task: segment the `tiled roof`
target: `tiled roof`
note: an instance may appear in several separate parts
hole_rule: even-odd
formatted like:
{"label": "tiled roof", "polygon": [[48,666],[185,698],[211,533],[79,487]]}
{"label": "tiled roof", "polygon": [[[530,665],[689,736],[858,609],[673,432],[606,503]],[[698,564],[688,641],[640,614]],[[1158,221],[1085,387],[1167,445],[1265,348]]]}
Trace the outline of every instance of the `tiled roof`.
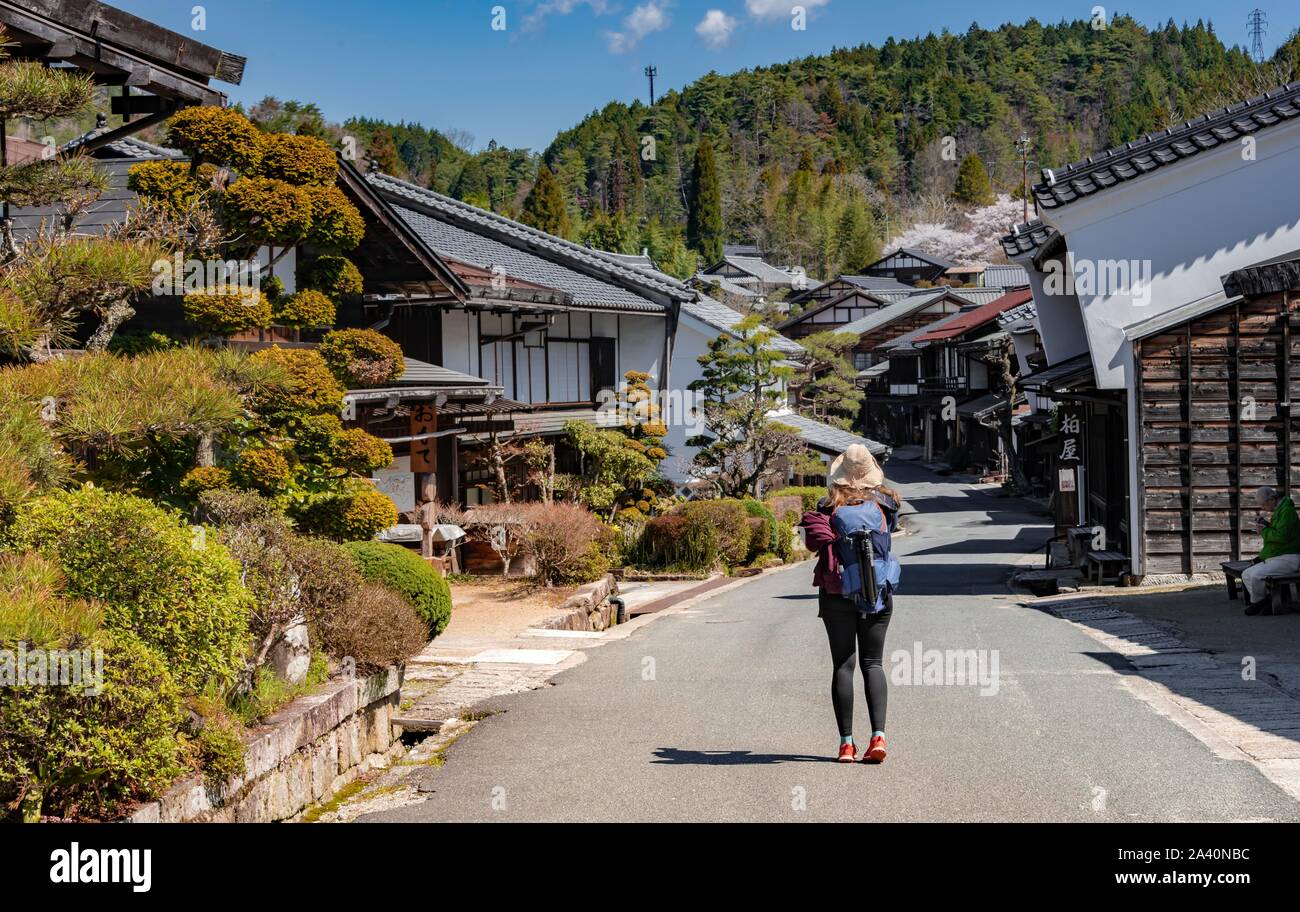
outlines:
{"label": "tiled roof", "polygon": [[1001,238],[1001,244],[1005,253],[1009,257],[1031,253],[1044,245],[1056,234],[1056,230],[1044,224],[1041,219],[1035,219],[1029,222],[1015,226],[1011,233]]}
{"label": "tiled roof", "polygon": [[[96,149],[92,154],[98,157],[109,157],[139,159],[173,159],[177,160],[186,158],[185,154],[179,150],[155,145],[132,136],[128,136]],[[88,141],[108,131],[107,127],[93,129],[71,140],[63,146],[65,150],[75,150]]]}
{"label": "tiled roof", "polygon": [[1022,266],[1014,265],[990,265],[983,272],[983,283],[985,287],[1013,288],[1029,285],[1028,271]]}
{"label": "tiled roof", "polygon": [[714,285],[722,291],[739,297],[754,298],[763,297],[760,293],[748,287],[738,284],[724,276],[699,273],[696,278],[701,281]]}
{"label": "tiled roof", "polygon": [[891,449],[884,444],[792,412],[782,412],[768,414],[770,420],[793,428],[805,443],[828,454],[839,455],[855,444],[866,446],[875,457],[887,456]]}
{"label": "tiled roof", "polygon": [[1021,388],[1041,392],[1049,395],[1053,390],[1064,389],[1092,383],[1094,373],[1090,354],[1086,352],[1022,377],[1019,381]]}
{"label": "tiled roof", "polygon": [[489,381],[480,377],[462,373],[448,368],[411,358],[404,357],[405,370],[397,382],[404,385],[442,385],[466,387],[475,386],[489,387]]}
{"label": "tiled roof", "polygon": [[[682,310],[709,325],[724,332],[730,332],[735,325],[744,319],[744,315],[710,297],[700,295],[694,301],[682,303]],[[778,334],[772,343],[775,348],[795,358],[805,353],[803,347],[794,341]]]}
{"label": "tiled roof", "polygon": [[614,259],[628,266],[645,270],[658,270],[652,259],[647,254],[626,254],[601,251],[605,255]]}
{"label": "tiled roof", "polygon": [[794,275],[770,264],[761,258],[748,256],[725,256],[724,261],[735,268],[748,273],[761,282],[768,284],[780,284],[791,285],[794,281]]}
{"label": "tiled roof", "polygon": [[1041,208],[1054,209],[1227,143],[1236,143],[1242,137],[1300,117],[1300,82],[1294,82],[1263,95],[1202,116],[1178,126],[1154,133],[1057,170],[1043,169],[1043,181],[1032,189]]}
{"label": "tiled roof", "polygon": [[634,289],[686,301],[696,293],[679,281],[661,272],[633,267],[604,252],[586,248],[496,214],[381,173],[369,173],[365,178],[391,201],[404,220],[442,254],[488,268],[500,266],[513,276],[573,294],[575,305],[663,313],[664,306]]}
{"label": "tiled roof", "polygon": [[837,279],[854,285],[860,288],[873,291],[880,290],[915,290],[914,286],[910,286],[891,277],[886,277],[851,275],[840,275]]}
{"label": "tiled roof", "polygon": [[857,320],[838,328],[836,332],[862,335],[918,312],[944,295],[944,289],[930,289],[928,294],[909,296],[900,301],[881,308]]}
{"label": "tiled roof", "polygon": [[922,346],[917,343],[921,336],[933,331],[940,330],[977,309],[972,307],[942,317],[933,322],[912,330],[879,346],[881,350],[888,351],[891,356],[917,352]]}
{"label": "tiled roof", "polygon": [[1027,302],[1002,313],[997,318],[1000,326],[1011,332],[1023,332],[1036,328],[1037,311],[1035,302],[1031,299]]}
{"label": "tiled roof", "polygon": [[934,327],[917,337],[917,342],[933,342],[958,336],[993,321],[1002,313],[1032,300],[1032,294],[1028,288],[1010,292],[995,300],[969,311],[960,312],[957,319],[946,323],[941,327]]}

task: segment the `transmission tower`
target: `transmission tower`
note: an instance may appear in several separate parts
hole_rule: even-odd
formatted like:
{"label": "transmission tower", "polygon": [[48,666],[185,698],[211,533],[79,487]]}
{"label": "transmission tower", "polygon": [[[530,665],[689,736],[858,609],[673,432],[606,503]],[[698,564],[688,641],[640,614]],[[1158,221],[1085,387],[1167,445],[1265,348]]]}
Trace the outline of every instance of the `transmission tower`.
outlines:
{"label": "transmission tower", "polygon": [[1254,8],[1248,16],[1248,31],[1251,38],[1251,54],[1257,63],[1262,63],[1264,59],[1264,38],[1268,24],[1267,17],[1262,9]]}
{"label": "transmission tower", "polygon": [[650,104],[652,107],[655,103],[654,80],[657,75],[657,68],[654,66],[647,66],[644,71],[649,81],[649,90]]}

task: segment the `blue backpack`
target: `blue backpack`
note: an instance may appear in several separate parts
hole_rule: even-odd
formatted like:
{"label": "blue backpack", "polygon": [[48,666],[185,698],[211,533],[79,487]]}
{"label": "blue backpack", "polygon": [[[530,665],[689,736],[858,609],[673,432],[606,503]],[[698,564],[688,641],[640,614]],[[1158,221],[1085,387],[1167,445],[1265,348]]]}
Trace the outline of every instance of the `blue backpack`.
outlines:
{"label": "blue backpack", "polygon": [[880,505],[872,501],[839,507],[832,515],[831,524],[836,533],[835,550],[841,568],[842,596],[853,600],[862,614],[884,611],[886,595],[896,590],[901,574],[901,566],[892,554],[890,522]]}

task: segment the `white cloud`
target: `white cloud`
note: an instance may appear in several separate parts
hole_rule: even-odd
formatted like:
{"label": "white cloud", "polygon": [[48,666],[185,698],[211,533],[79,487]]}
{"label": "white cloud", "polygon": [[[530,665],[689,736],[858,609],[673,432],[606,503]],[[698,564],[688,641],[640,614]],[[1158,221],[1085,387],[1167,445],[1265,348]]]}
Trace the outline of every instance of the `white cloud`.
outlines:
{"label": "white cloud", "polygon": [[541,0],[533,11],[526,16],[523,23],[526,29],[539,27],[547,17],[554,15],[559,16],[566,16],[570,14],[576,9],[583,6],[589,7],[595,15],[607,15],[614,9],[608,0]]}
{"label": "white cloud", "polygon": [[795,6],[801,6],[810,11],[816,8],[828,5],[831,0],[746,0],[746,7],[749,13],[756,18],[767,19],[788,18],[792,16],[792,11]]}
{"label": "white cloud", "polygon": [[633,50],[648,35],[668,28],[671,21],[664,4],[655,0],[651,0],[636,7],[623,21],[623,31],[606,31],[605,36],[611,53],[620,54]]}
{"label": "white cloud", "polygon": [[737,23],[735,18],[718,9],[710,9],[694,30],[708,46],[714,49],[720,49],[729,43]]}

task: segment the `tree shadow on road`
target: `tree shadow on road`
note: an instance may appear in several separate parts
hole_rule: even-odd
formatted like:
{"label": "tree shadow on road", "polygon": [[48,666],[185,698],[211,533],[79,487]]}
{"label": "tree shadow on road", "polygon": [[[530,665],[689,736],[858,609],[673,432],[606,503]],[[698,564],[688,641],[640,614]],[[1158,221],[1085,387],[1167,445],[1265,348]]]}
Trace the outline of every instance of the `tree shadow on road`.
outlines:
{"label": "tree shadow on road", "polygon": [[656,758],[650,762],[683,765],[769,765],[796,762],[838,762],[835,757],[825,756],[790,754],[765,754],[742,750],[708,750],[700,751],[671,748],[659,748],[654,751]]}

